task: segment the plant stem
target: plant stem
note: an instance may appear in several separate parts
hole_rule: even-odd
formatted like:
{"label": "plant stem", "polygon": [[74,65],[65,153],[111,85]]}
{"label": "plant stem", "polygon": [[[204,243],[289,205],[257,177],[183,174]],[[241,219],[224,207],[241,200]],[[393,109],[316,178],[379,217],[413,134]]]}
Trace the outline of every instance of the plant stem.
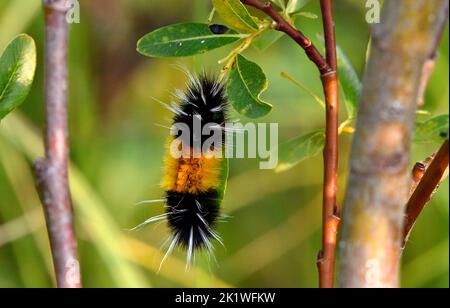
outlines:
{"label": "plant stem", "polygon": [[73,224],[72,205],[68,181],[68,163],[69,157],[67,95],[68,82],[67,78],[68,26],[66,19],[66,0],[44,0],[45,16],[45,124],[46,128],[45,139],[45,157],[34,164],[38,187],[45,212],[55,270],[57,287],[74,288],[81,287],[76,244]]}
{"label": "plant stem", "polygon": [[374,25],[371,52],[363,82],[363,88],[360,101],[355,134],[351,152],[349,181],[345,200],[345,215],[343,219],[339,273],[339,283],[341,287],[399,287],[400,246],[402,241],[405,209],[409,193],[410,175],[409,163],[418,92],[423,66],[429,55],[430,49],[441,22],[446,19],[446,14],[442,10],[447,4],[447,0],[424,1],[420,0],[388,0],[384,2],[380,24]]}
{"label": "plant stem", "polygon": [[[435,65],[438,57],[438,49],[446,26],[447,24],[445,19],[439,26],[433,41],[432,46],[428,58],[424,64],[422,74],[420,86],[419,85],[418,101],[417,101],[419,105],[423,105],[425,101],[425,96],[429,81],[434,70]],[[449,11],[449,4],[447,1],[447,5],[442,9],[448,17]]]}
{"label": "plant stem", "polygon": [[422,212],[425,206],[429,201],[441,182],[449,166],[449,141],[446,140],[431,162],[425,173],[421,178],[419,183],[410,198],[407,204],[406,209],[405,227],[404,227],[402,248],[404,248],[413,227],[419,216]]}
{"label": "plant stem", "polygon": [[337,67],[336,44],[332,6],[332,0],[321,0],[321,6],[325,36],[326,54],[326,58],[324,58],[310,40],[300,31],[294,28],[277,10],[273,8],[270,2],[263,3],[258,0],[240,0],[243,3],[258,9],[262,11],[272,18],[277,24],[275,28],[279,31],[283,32],[293,39],[299,46],[303,48],[308,57],[317,67],[320,72],[325,96],[326,118],[326,138],[324,152],[323,218],[323,224],[322,247],[317,262],[319,273],[319,284],[321,288],[329,288],[333,287],[334,281],[334,274],[336,247],[336,241],[339,223],[340,222],[339,209],[336,204],[338,161],[338,131],[339,127],[338,112],[338,88]]}
{"label": "plant stem", "polygon": [[336,44],[333,14],[333,0],[321,0],[320,2],[324,32],[326,55],[326,60],[332,71],[322,75],[322,81],[325,94],[326,110],[326,137],[324,151],[324,179],[323,190],[322,247],[317,260],[317,264],[319,272],[319,284],[320,288],[332,288],[334,284],[335,264],[337,237],[340,220],[340,211],[336,203],[339,147],[338,141],[339,129],[339,116],[338,86]]}
{"label": "plant stem", "polygon": [[247,49],[256,38],[257,38],[271,27],[271,23],[267,23],[267,24],[262,25],[259,30],[253,33],[243,40],[243,42],[228,55],[225,58],[218,61],[219,64],[226,62],[219,75],[219,80],[222,80],[228,71],[231,69],[235,62],[238,55]]}
{"label": "plant stem", "polygon": [[337,52],[336,45],[335,30],[333,14],[333,0],[321,0],[320,3],[323,25],[325,42],[326,54],[326,59],[328,64],[333,71],[337,71]]}
{"label": "plant stem", "polygon": [[251,6],[263,12],[273,19],[277,23],[276,30],[283,32],[294,40],[299,45],[303,48],[308,57],[317,67],[322,75],[333,71],[325,59],[318,50],[308,38],[300,31],[296,29],[287,21],[284,18],[277,10],[273,8],[271,2],[262,3],[258,0],[239,0],[244,4]]}
{"label": "plant stem", "polygon": [[334,284],[334,274],[335,258],[338,228],[340,221],[340,212],[336,202],[338,163],[338,131],[339,127],[338,116],[338,85],[337,76],[335,72],[322,76],[323,86],[325,91],[326,113],[326,137],[324,151],[324,179],[323,190],[322,247],[317,260],[319,272],[319,284],[321,288],[332,288]]}

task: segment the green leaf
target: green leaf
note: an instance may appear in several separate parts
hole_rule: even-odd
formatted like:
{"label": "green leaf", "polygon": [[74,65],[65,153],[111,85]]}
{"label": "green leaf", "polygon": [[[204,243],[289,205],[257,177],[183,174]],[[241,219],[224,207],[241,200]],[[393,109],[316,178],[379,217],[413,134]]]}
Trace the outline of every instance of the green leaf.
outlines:
{"label": "green leaf", "polygon": [[430,143],[434,142],[441,143],[449,138],[449,117],[448,113],[443,115],[440,115],[432,118],[426,121],[416,123],[415,134],[413,139],[415,143]]}
{"label": "green leaf", "polygon": [[318,17],[317,15],[311,12],[299,12],[294,14],[295,16],[299,16],[311,19],[317,19]]}
{"label": "green leaf", "polygon": [[325,134],[323,130],[314,131],[293,139],[287,142],[280,145],[278,150],[279,156],[279,163],[275,171],[280,172],[288,170],[306,159],[314,157],[321,153],[324,147],[325,141]]}
{"label": "green leaf", "polygon": [[287,79],[297,86],[302,90],[312,97],[321,107],[325,109],[326,105],[324,101],[319,97],[311,90],[305,85],[299,81],[293,78],[292,76],[285,72],[282,72],[280,76]]}
{"label": "green leaf", "polygon": [[238,0],[212,0],[213,5],[219,15],[226,24],[230,27],[238,31],[245,33],[253,32],[258,29],[258,25],[253,18],[249,13],[246,7]]}
{"label": "green leaf", "polygon": [[338,45],[337,50],[338,63],[339,71],[339,81],[341,85],[345,102],[346,110],[347,108],[348,117],[352,119],[356,117],[357,113],[358,103],[362,87],[361,83],[356,72],[348,58],[342,49]]}
{"label": "green leaf", "polygon": [[229,30],[223,34],[214,34],[207,24],[197,23],[182,23],[167,26],[158,29],[146,35],[139,40],[137,44],[137,49],[142,55],[153,57],[181,57],[199,54],[233,43],[247,36],[238,33],[232,30]]}
{"label": "green leaf", "polygon": [[289,14],[294,14],[299,12],[310,0],[290,0],[287,6],[286,12]]}
{"label": "green leaf", "polygon": [[252,44],[257,50],[261,52],[264,51],[275,43],[283,36],[283,32],[270,30],[265,32],[256,39]]}
{"label": "green leaf", "polygon": [[34,40],[29,36],[25,34],[21,34],[11,41],[3,53],[0,58],[0,120],[23,103],[29,93],[34,77],[36,66],[36,48]]}
{"label": "green leaf", "polygon": [[263,71],[256,63],[249,61],[239,54],[230,73],[227,86],[228,98],[233,107],[241,114],[249,118],[257,118],[265,116],[272,110],[273,106],[259,99],[260,94],[267,89],[268,85],[267,79]]}

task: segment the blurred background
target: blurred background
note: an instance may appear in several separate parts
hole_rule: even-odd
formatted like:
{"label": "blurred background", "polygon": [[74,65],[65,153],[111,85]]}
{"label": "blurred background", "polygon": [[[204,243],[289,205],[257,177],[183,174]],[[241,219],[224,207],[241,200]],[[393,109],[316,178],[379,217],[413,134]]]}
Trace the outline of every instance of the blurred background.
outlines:
{"label": "blurred background", "polygon": [[[157,271],[164,252],[159,249],[169,232],[164,224],[152,225],[135,232],[126,231],[148,218],[163,213],[162,204],[134,206],[137,201],[162,198],[163,192],[159,185],[162,174],[162,161],[167,130],[154,124],[167,125],[170,113],[151,98],[168,101],[174,88],[183,88],[187,77],[175,67],[181,64],[193,71],[208,70],[217,73],[220,69],[217,61],[226,56],[233,46],[227,47],[199,56],[180,59],[152,59],[143,57],[135,51],[136,41],[145,34],[163,25],[191,21],[206,22],[210,9],[210,0],[99,0],[93,1],[81,0],[81,22],[70,27],[70,97],[71,181],[83,283],[87,287],[317,287],[316,255],[320,247],[322,158],[318,156],[282,173],[258,169],[258,160],[231,159],[228,188],[222,208],[232,218],[218,227],[227,248],[216,245],[217,263],[199,255],[196,264],[188,273],[184,268],[185,253],[176,250],[158,275]],[[0,126],[0,287],[53,287],[52,264],[41,204],[35,191],[31,163],[43,154],[41,134],[43,119],[43,18],[41,0],[1,0],[0,5],[0,50],[18,33],[26,32],[36,40],[38,48],[38,68],[31,94],[21,108],[5,119]],[[280,123],[280,142],[324,126],[323,110],[311,97],[281,76],[280,72],[287,72],[321,96],[322,89],[316,69],[306,58],[303,52],[287,38],[283,38],[262,53],[251,48],[244,54],[264,69],[271,85],[262,97],[274,105],[274,112],[260,121]],[[404,253],[401,284],[405,287],[449,287],[449,205],[448,179],[443,184],[420,218]],[[365,1],[338,0],[335,5],[338,43],[348,56],[360,75],[363,73],[370,26],[365,21]],[[447,28],[440,50],[439,60],[427,92],[424,109],[436,115],[448,112],[449,90],[449,45]],[[341,138],[340,205],[345,190],[349,149],[351,136],[344,134]],[[320,21],[300,17],[302,30],[318,43],[317,34],[322,32]],[[412,164],[429,156],[440,144],[414,145]],[[318,1],[312,1],[304,10],[319,14]],[[233,113],[233,119],[247,120]]]}

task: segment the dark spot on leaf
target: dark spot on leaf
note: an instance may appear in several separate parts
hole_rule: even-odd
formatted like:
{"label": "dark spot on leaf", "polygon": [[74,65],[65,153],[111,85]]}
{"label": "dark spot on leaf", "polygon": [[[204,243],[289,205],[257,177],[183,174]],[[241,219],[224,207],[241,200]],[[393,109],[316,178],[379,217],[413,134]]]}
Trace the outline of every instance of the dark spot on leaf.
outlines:
{"label": "dark spot on leaf", "polygon": [[440,132],[440,137],[444,139],[447,138],[448,138],[448,132]]}
{"label": "dark spot on leaf", "polygon": [[230,29],[227,26],[218,24],[213,24],[209,26],[210,31],[214,34],[220,35],[221,34],[225,34]]}

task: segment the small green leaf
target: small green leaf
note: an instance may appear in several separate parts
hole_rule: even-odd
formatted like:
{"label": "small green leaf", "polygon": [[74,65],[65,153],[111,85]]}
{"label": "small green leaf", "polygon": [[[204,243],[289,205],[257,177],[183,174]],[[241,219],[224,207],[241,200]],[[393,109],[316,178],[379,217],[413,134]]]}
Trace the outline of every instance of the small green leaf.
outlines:
{"label": "small green leaf", "polygon": [[238,55],[229,76],[227,87],[228,97],[230,102],[239,113],[249,118],[259,118],[269,114],[273,106],[259,99],[260,94],[267,89],[268,85],[267,79],[263,71],[257,64],[247,60],[243,56]]}
{"label": "small green leaf", "polygon": [[280,76],[287,79],[297,86],[302,90],[312,97],[321,107],[325,109],[326,107],[326,105],[324,101],[311,90],[305,85],[299,81],[293,78],[292,76],[285,72],[282,72]]}
{"label": "small green leaf", "polygon": [[279,163],[275,171],[280,172],[288,170],[306,159],[314,157],[321,153],[324,147],[325,141],[325,135],[323,130],[317,130],[293,139],[287,142],[280,145],[278,150],[279,154]]}
{"label": "small green leaf", "polygon": [[212,0],[213,5],[216,11],[225,23],[230,27],[236,30],[244,33],[248,33],[256,31],[258,29],[258,25],[253,18],[249,13],[246,7],[238,0]]}
{"label": "small green leaf", "polygon": [[414,138],[414,143],[430,143],[435,142],[439,143],[444,141],[449,138],[449,114],[441,115],[432,118],[424,122],[420,122],[416,123],[415,133]]}
{"label": "small green leaf", "polygon": [[345,104],[349,118],[355,118],[357,114],[358,102],[360,95],[362,86],[357,74],[351,63],[346,55],[343,50],[339,47],[337,47],[337,52],[339,72],[339,81],[341,85],[343,91],[343,95],[345,100]]}
{"label": "small green leaf", "polygon": [[270,30],[265,32],[256,39],[252,44],[257,50],[261,52],[264,51],[278,41],[283,35],[283,33],[278,31]]}
{"label": "small green leaf", "polygon": [[287,6],[286,12],[289,14],[295,14],[299,12],[310,0],[290,0]]}
{"label": "small green leaf", "polygon": [[318,17],[317,15],[311,12],[299,12],[292,15],[299,16],[311,19],[317,19]]}
{"label": "small green leaf", "polygon": [[23,34],[18,36],[12,41],[8,45],[0,58],[0,120],[23,103],[29,92],[34,78],[36,63],[36,48],[34,40],[30,36]]}
{"label": "small green leaf", "polygon": [[229,30],[223,34],[215,34],[211,32],[210,28],[207,24],[197,23],[182,23],[167,26],[158,29],[146,35],[139,40],[137,44],[137,49],[142,55],[153,57],[181,57],[199,54],[233,43],[246,36],[238,33],[232,30]]}

